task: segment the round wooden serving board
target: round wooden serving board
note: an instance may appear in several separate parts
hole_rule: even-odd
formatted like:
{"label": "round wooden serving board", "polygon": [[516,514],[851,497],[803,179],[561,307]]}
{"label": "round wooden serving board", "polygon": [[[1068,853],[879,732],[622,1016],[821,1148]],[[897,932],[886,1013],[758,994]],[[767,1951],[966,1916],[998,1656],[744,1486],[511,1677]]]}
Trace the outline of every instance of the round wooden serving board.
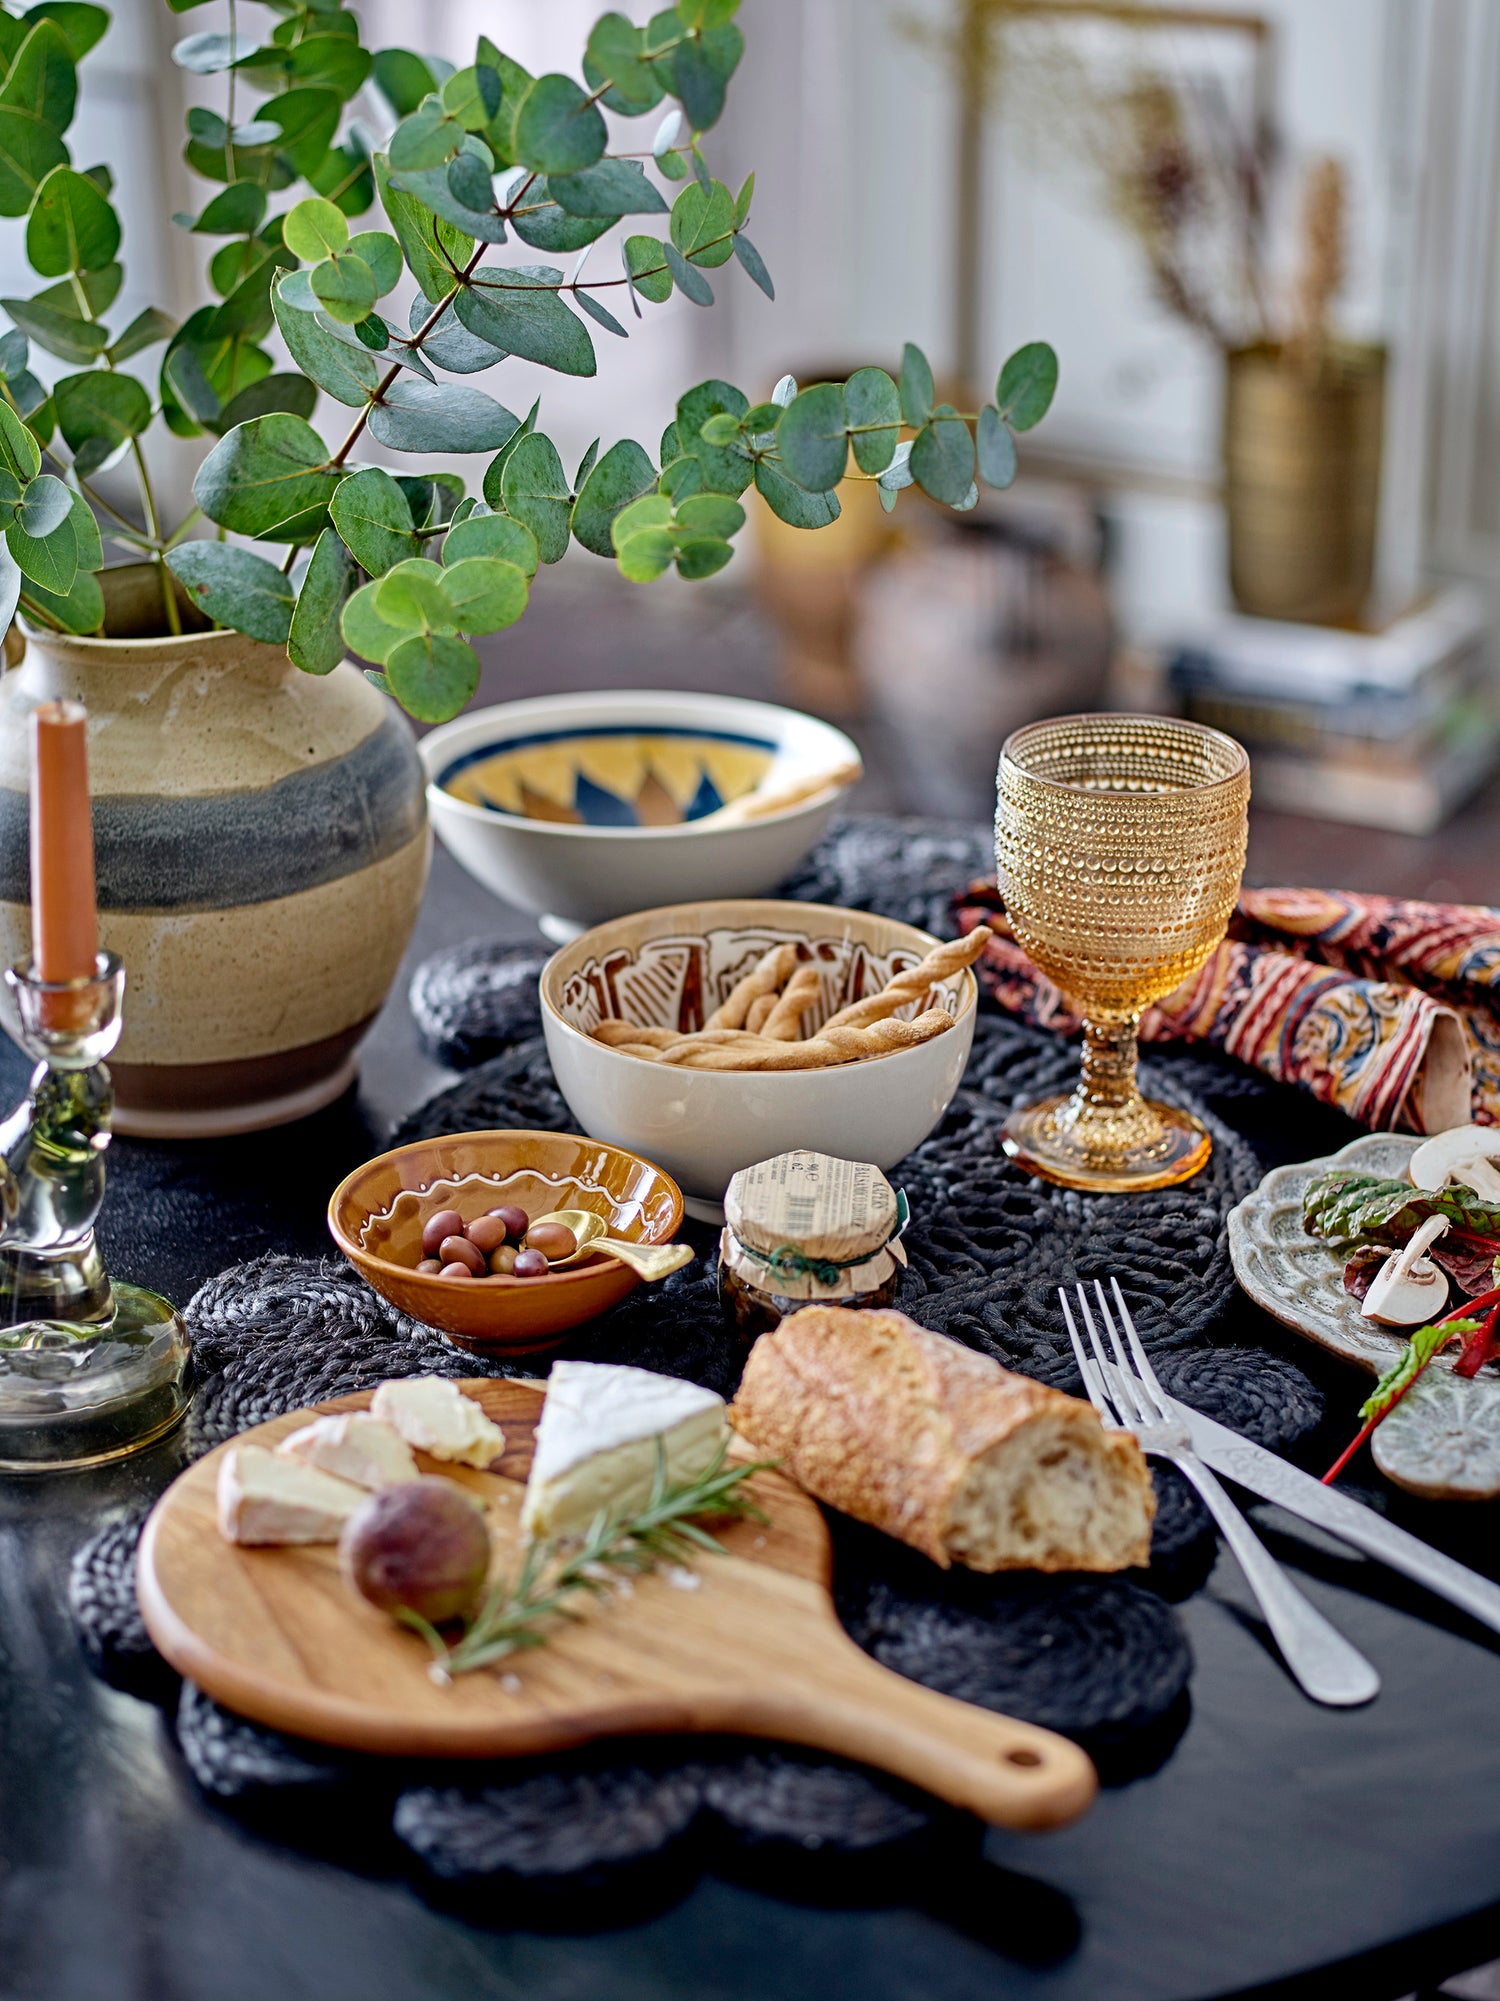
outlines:
{"label": "round wooden serving board", "polygon": [[[151,1638],[170,1663],[229,1709],[280,1731],[357,1751],[404,1756],[490,1757],[544,1753],[619,1734],[724,1731],[796,1743],[851,1757],[890,1772],[999,1825],[1038,1829],[1072,1820],[1090,1805],[1097,1779],[1085,1753],[1055,1734],[927,1690],[872,1662],[841,1630],[830,1602],[830,1539],[817,1505],[778,1473],[756,1475],[754,1492],[770,1524],[735,1523],[723,1530],[724,1555],[705,1555],[694,1565],[695,1588],[671,1571],[636,1579],[632,1595],[588,1604],[577,1621],[554,1621],[548,1644],[444,1686],[432,1680],[424,1642],[366,1603],[342,1581],[335,1547],[243,1548],[224,1541],[215,1523],[218,1464],[232,1445],[219,1448],[182,1474],[155,1505],[139,1549],[138,1596]],[[505,1455],[484,1473],[418,1458],[424,1470],[456,1478],[485,1498],[502,1565],[518,1546],[520,1506],[542,1394],[532,1385],[498,1379],[461,1384],[507,1432]],[[241,1439],[269,1446],[316,1415],[367,1407],[368,1392],[270,1421]]]}

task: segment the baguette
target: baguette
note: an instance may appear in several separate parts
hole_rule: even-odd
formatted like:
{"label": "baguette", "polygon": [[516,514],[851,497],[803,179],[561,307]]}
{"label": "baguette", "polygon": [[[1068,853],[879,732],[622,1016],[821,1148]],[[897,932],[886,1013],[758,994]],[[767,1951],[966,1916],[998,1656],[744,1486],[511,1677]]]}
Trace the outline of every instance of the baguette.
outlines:
{"label": "baguette", "polygon": [[731,1425],[761,1453],[775,1458],[810,1494],[920,1550],[944,1569],[955,1561],[975,1570],[1115,1571],[1147,1563],[1155,1504],[1151,1478],[1137,1441],[1127,1432],[1106,1431],[1090,1405],[1006,1370],[994,1360],[919,1326],[901,1313],[811,1305],[793,1313],[755,1343],[730,1414]]}

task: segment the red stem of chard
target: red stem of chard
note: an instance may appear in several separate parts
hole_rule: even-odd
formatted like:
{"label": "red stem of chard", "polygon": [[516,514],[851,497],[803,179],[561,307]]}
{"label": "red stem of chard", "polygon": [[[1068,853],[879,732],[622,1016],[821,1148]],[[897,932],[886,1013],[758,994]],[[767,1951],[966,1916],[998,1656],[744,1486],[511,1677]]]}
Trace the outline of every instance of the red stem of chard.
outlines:
{"label": "red stem of chard", "polygon": [[[1474,1318],[1477,1312],[1484,1316],[1479,1330],[1467,1342],[1454,1371],[1472,1376],[1489,1356],[1500,1319],[1500,1286],[1449,1311],[1432,1324],[1440,1326],[1454,1320]],[[1375,1429],[1396,1406],[1419,1378],[1423,1370],[1418,1370],[1389,1403],[1367,1422],[1322,1478],[1322,1484],[1331,1484],[1369,1439]],[[1475,1358],[1469,1368],[1463,1366],[1472,1354]],[[1428,1362],[1440,1351],[1435,1349]]]}

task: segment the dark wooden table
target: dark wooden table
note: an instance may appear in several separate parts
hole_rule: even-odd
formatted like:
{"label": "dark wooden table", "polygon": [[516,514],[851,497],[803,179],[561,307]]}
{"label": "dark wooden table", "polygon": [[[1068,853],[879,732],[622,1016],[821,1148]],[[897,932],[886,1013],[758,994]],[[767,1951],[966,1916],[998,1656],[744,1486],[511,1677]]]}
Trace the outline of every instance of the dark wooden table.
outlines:
{"label": "dark wooden table", "polygon": [[[993,1834],[976,1873],[878,1909],[793,1903],[711,1874],[630,1924],[569,1933],[528,1931],[525,1910],[497,1905],[484,1923],[441,1910],[377,1848],[347,1867],[324,1840],[258,1832],[197,1795],[158,1710],[95,1681],[78,1653],[64,1602],[69,1555],[91,1532],[162,1484],[161,1451],[107,1472],[0,1483],[0,1996],[6,2001],[585,2001],[967,2001],[982,1994],[1104,2001],[1199,2001],[1232,1993],[1397,1996],[1500,1952],[1500,1644],[1397,1580],[1284,1523],[1276,1539],[1313,1597],[1381,1668],[1385,1691],[1368,1710],[1335,1714],[1304,1702],[1271,1657],[1231,1561],[1182,1610],[1197,1658],[1189,1726],[1158,1772],[1107,1790],[1077,1828],[1039,1839]],[[107,1248],[114,1270],[185,1298],[204,1277],[261,1249],[322,1250],[322,1209],[333,1182],[442,1077],[418,1056],[400,987],[370,1042],[361,1094],[291,1131],[200,1148],[116,1144]],[[520,930],[439,855],[416,953],[469,934]],[[1493,1509],[1421,1516],[1470,1560],[1493,1540]],[[5,1104],[20,1090],[22,1065],[8,1047],[0,1062]],[[343,1851],[358,1855],[363,1831],[349,1828]]]}

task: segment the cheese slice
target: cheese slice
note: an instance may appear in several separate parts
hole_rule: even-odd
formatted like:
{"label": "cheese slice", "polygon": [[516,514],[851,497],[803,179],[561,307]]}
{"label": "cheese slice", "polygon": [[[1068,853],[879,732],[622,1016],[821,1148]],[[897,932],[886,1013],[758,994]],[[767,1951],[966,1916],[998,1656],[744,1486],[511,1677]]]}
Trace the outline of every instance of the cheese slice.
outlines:
{"label": "cheese slice", "polygon": [[486,1417],[478,1402],[464,1395],[455,1383],[444,1377],[430,1376],[383,1381],[374,1391],[370,1414],[394,1427],[407,1444],[440,1459],[485,1469],[505,1451],[505,1433]]}
{"label": "cheese slice", "polygon": [[563,1360],[555,1363],[549,1376],[521,1518],[523,1532],[539,1537],[585,1531],[600,1511],[630,1512],[648,1502],[658,1470],[660,1446],[669,1480],[676,1482],[701,1476],[727,1441],[724,1401],[714,1393],[687,1381],[627,1366]]}
{"label": "cheese slice", "polygon": [[393,1426],[367,1412],[323,1416],[283,1438],[275,1448],[278,1453],[369,1490],[379,1490],[421,1477],[410,1448]]}
{"label": "cheese slice", "polygon": [[368,1497],[365,1489],[259,1445],[243,1444],[228,1449],[220,1465],[217,1487],[218,1522],[221,1534],[231,1542],[254,1546],[337,1542],[345,1522]]}

